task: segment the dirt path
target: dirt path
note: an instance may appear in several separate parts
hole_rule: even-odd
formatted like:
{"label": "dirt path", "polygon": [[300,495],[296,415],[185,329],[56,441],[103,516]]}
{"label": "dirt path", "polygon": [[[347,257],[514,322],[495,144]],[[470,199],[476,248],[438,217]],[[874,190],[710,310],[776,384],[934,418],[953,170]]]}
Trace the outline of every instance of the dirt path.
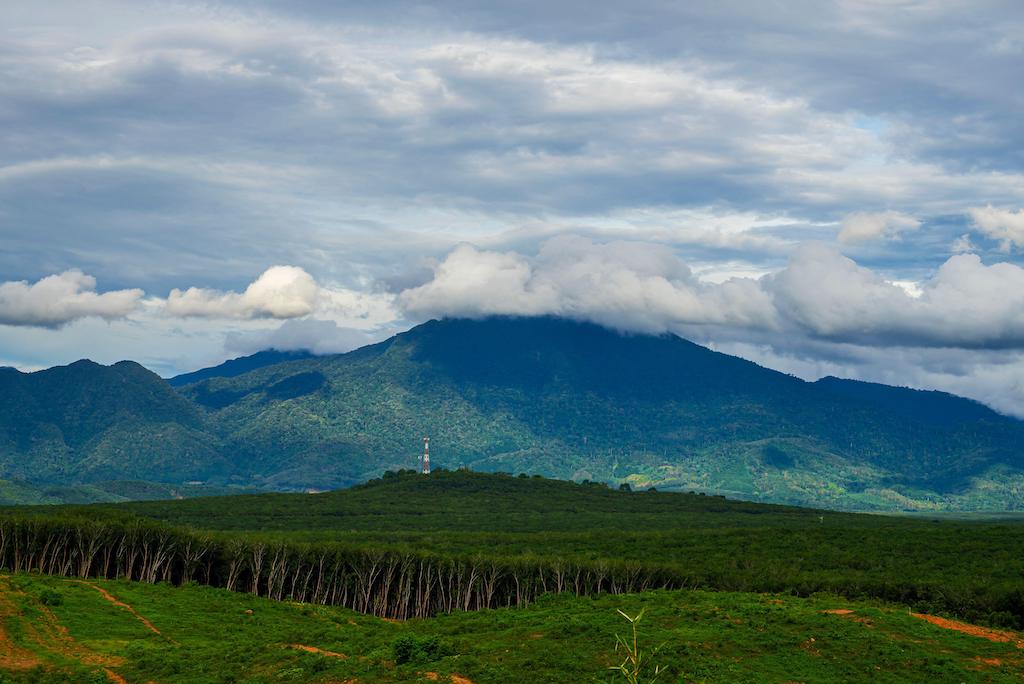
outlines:
{"label": "dirt path", "polygon": [[9,619],[17,616],[21,613],[10,599],[13,591],[5,577],[0,582],[0,670],[26,670],[42,665],[43,661],[35,654],[13,642],[6,630],[6,624]]}
{"label": "dirt path", "polygon": [[129,684],[125,678],[108,668],[105,668],[104,671],[109,681],[115,684]]}
{"label": "dirt path", "polygon": [[17,608],[10,600],[10,586],[5,581],[0,588],[0,670],[28,670],[43,665],[43,661],[33,652],[14,643],[7,632],[6,625],[9,618],[16,616],[18,612]]}
{"label": "dirt path", "polygon": [[[109,668],[124,664],[124,658],[99,654],[77,642],[48,606],[40,604],[36,606],[41,615],[38,621],[21,620],[21,624],[28,637],[44,651],[90,666],[101,666],[109,681],[119,684],[127,684],[125,679]],[[0,580],[0,670],[18,670],[47,665],[38,655],[12,643],[4,629],[5,620],[14,617],[21,617],[21,613],[11,600],[12,596],[26,596],[23,592],[14,590],[5,577]]]}
{"label": "dirt path", "polygon": [[1013,632],[991,629],[971,624],[925,614],[911,613],[914,617],[925,620],[941,628],[956,631],[997,642],[1014,644],[1017,648],[1024,649],[1024,640],[1021,635]]}
{"label": "dirt path", "polygon": [[288,647],[310,653],[317,654],[322,656],[343,659],[348,659],[348,656],[344,654],[330,651],[311,646],[300,644],[289,644]]}
{"label": "dirt path", "polygon": [[70,579],[66,581],[83,584],[92,588],[99,592],[105,600],[128,611],[148,629],[157,635],[161,635],[160,630],[155,627],[150,621],[136,611],[133,607],[117,598],[102,587],[86,580],[74,579]]}

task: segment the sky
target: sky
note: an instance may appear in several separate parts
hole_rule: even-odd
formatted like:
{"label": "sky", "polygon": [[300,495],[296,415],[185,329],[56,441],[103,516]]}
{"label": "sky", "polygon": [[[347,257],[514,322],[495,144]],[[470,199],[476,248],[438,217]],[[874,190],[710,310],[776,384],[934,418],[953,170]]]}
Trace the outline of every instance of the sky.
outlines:
{"label": "sky", "polygon": [[434,317],[550,314],[598,322],[628,333],[672,333],[809,380],[828,375],[955,392],[1024,418],[1024,72],[1024,7],[1014,1],[824,0],[756,3],[572,0],[514,3],[308,0],[227,2],[8,0],[0,5],[0,363],[29,371],[88,357],[103,363],[132,358],[167,377],[269,347],[330,353],[350,350]]}

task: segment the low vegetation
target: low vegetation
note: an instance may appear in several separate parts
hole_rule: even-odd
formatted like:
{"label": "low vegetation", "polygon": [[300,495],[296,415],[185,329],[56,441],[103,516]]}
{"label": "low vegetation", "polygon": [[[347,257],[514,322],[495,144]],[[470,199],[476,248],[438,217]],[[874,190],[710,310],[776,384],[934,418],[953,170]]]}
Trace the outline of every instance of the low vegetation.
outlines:
{"label": "low vegetation", "polygon": [[[462,684],[538,683],[625,681],[611,669],[622,663],[623,650],[616,651],[616,637],[632,633],[619,612],[644,615],[638,626],[639,650],[646,653],[660,646],[642,681],[648,681],[655,664],[661,671],[657,681],[806,682],[890,681],[1018,682],[1024,673],[1024,650],[1000,633],[968,633],[934,624],[897,607],[875,602],[854,602],[830,596],[801,597],[693,591],[663,591],[585,598],[551,594],[525,608],[465,612],[401,622],[387,621],[339,608],[270,600],[208,587],[97,580],[84,582],[21,573],[0,578],[0,680],[19,682],[170,682],[324,682],[357,681],[361,684],[440,681]],[[61,601],[44,600],[57,593]]]}

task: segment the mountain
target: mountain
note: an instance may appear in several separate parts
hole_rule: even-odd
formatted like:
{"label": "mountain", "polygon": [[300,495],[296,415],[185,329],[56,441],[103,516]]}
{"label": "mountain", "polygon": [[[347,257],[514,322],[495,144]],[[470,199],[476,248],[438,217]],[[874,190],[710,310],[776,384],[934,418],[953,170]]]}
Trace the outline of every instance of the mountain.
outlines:
{"label": "mountain", "polygon": [[814,383],[826,391],[870,403],[895,415],[934,424],[961,424],[979,421],[999,421],[1001,416],[980,402],[939,391],[926,391],[828,376]]}
{"label": "mountain", "polygon": [[155,374],[130,360],[107,366],[85,360],[29,374],[10,369],[0,370],[0,477],[37,483],[68,484],[118,479],[176,481],[201,480],[230,469],[216,436],[206,430],[206,419],[202,412]]}
{"label": "mountain", "polygon": [[82,504],[172,500],[191,498],[236,495],[253,492],[244,488],[198,484],[172,484],[143,481],[105,481],[72,485],[38,485],[16,480],[0,480],[0,506],[12,506],[50,504]]}
{"label": "mountain", "polygon": [[273,488],[334,487],[360,482],[391,467],[415,467],[423,435],[430,435],[434,464],[607,481],[717,491],[752,499],[866,508],[1017,508],[1023,504],[1024,424],[972,402],[950,395],[829,379],[812,384],[705,348],[675,336],[623,335],[596,325],[549,318],[432,321],[385,341],[350,353],[272,365],[231,378],[215,378],[183,387],[183,394],[205,410],[210,425],[240,468],[242,480]]}
{"label": "mountain", "polygon": [[251,355],[228,360],[216,366],[178,375],[167,379],[168,384],[178,387],[215,377],[234,377],[255,369],[287,361],[305,359],[314,357],[313,353],[305,350],[285,351],[272,349],[261,351]]}
{"label": "mountain", "polygon": [[810,383],[669,335],[624,335],[596,325],[551,318],[493,318],[431,321],[384,341],[346,354],[291,359],[268,364],[228,377],[220,371],[177,389],[135,363],[123,362],[107,368],[87,361],[30,374],[0,369],[0,478],[61,485],[130,479],[176,484],[196,480],[212,485],[241,485],[267,489],[330,489],[364,481],[390,469],[416,467],[424,436],[429,435],[433,464],[449,468],[537,473],[556,477],[724,493],[738,498],[859,509],[1024,509],[1024,423],[953,395],[829,378]]}

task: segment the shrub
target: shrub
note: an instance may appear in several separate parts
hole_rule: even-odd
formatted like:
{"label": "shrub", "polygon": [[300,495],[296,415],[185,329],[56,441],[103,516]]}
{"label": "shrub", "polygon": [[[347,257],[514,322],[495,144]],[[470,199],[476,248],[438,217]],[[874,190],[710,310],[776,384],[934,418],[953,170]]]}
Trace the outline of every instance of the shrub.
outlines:
{"label": "shrub", "polygon": [[393,642],[392,647],[393,656],[396,664],[404,664],[412,661],[415,652],[416,644],[416,639],[409,635],[404,635],[399,637]]}
{"label": "shrub", "polygon": [[449,654],[451,650],[438,636],[434,635],[422,638],[417,638],[410,635],[404,635],[396,638],[392,645],[392,654],[396,664],[401,664],[425,661],[432,661]]}
{"label": "shrub", "polygon": [[40,593],[39,598],[40,602],[44,605],[53,607],[62,605],[63,601],[63,595],[52,589],[45,589]]}

